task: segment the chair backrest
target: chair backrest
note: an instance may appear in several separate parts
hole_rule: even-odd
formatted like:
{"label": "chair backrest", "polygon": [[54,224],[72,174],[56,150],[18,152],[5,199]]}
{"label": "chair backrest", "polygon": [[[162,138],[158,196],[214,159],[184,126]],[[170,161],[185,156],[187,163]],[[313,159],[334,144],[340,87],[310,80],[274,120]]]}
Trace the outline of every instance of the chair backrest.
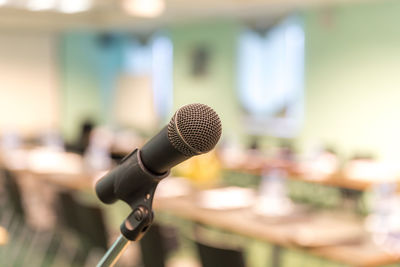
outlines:
{"label": "chair backrest", "polygon": [[16,214],[17,214],[24,219],[25,215],[23,204],[21,191],[20,187],[16,180],[16,178],[13,173],[8,170],[4,169],[0,169],[2,175],[1,175],[3,179],[3,184],[7,197],[7,201]]}
{"label": "chair backrest", "polygon": [[204,244],[197,241],[195,241],[198,250],[201,262],[203,267],[245,267],[245,263],[242,251],[240,250],[216,247]]}
{"label": "chair backrest", "polygon": [[60,212],[62,223],[71,229],[77,232],[77,234],[87,242],[88,242],[91,247],[101,248],[107,250],[108,238],[107,231],[101,208],[84,204],[77,200],[76,200],[71,192],[60,192],[59,194]]}
{"label": "chair backrest", "polygon": [[164,240],[161,231],[160,226],[154,223],[140,241],[140,245],[143,264],[146,267],[165,267],[166,251]]}

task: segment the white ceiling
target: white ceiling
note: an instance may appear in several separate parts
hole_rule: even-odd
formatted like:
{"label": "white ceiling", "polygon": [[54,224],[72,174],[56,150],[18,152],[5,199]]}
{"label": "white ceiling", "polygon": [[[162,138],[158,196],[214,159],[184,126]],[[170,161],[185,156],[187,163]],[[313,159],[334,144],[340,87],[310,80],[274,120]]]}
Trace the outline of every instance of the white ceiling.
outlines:
{"label": "white ceiling", "polygon": [[161,16],[152,19],[148,19],[130,16],[124,13],[120,6],[120,0],[94,0],[95,4],[91,10],[86,12],[75,14],[66,14],[54,12],[35,12],[22,9],[7,7],[0,7],[0,28],[13,30],[17,29],[26,30],[61,30],[86,27],[106,29],[109,28],[115,28],[137,30],[146,30],[170,24],[202,19],[215,18],[231,17],[247,19],[252,18],[263,18],[267,20],[270,18],[275,18],[291,11],[306,8],[311,8],[317,6],[327,6],[339,4],[346,4],[350,2],[364,2],[373,0],[166,0],[166,10]]}

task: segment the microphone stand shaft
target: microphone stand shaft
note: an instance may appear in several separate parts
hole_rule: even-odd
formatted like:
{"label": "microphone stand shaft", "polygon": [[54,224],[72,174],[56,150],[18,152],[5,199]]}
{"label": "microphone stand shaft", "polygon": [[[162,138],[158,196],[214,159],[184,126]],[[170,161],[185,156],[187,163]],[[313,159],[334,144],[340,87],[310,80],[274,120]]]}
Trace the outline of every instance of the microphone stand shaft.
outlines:
{"label": "microphone stand shaft", "polygon": [[97,267],[110,267],[114,266],[124,251],[130,243],[131,241],[127,239],[121,234],[118,238],[108,250],[106,253],[97,265]]}

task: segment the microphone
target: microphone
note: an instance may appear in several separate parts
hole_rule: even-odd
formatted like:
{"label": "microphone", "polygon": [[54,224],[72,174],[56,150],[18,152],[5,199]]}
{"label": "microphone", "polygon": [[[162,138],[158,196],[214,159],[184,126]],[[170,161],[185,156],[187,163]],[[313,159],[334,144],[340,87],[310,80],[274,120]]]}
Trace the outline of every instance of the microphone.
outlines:
{"label": "microphone", "polygon": [[203,104],[191,104],[182,107],[175,113],[168,125],[163,129],[153,138],[149,142],[145,144],[141,150],[142,160],[145,166],[154,173],[159,174],[165,173],[172,167],[193,156],[202,154],[208,152],[214,148],[218,141],[221,135],[221,123],[219,118],[215,111],[209,107]]}
{"label": "microphone", "polygon": [[180,163],[194,156],[208,152],[213,149],[219,140],[222,131],[221,122],[216,112],[211,108],[206,105],[197,103],[187,105],[182,107],[176,111],[168,125],[163,128],[160,132],[146,143],[141,149],[137,149],[133,151],[123,159],[119,165],[98,181],[95,187],[96,193],[99,199],[105,203],[110,204],[119,199],[124,201],[134,208],[140,203],[151,202],[154,191],[159,181],[169,175],[170,169]]}

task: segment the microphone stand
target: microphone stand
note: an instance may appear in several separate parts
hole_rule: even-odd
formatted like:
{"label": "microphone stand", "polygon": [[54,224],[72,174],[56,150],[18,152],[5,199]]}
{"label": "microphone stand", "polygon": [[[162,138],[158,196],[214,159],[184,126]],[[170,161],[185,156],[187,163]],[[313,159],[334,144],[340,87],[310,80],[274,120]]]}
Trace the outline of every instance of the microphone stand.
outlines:
{"label": "microphone stand", "polygon": [[97,267],[103,267],[114,266],[127,247],[130,243],[131,241],[127,239],[121,234],[118,238],[109,249],[97,265]]}
{"label": "microphone stand", "polygon": [[161,175],[153,174],[146,169],[140,159],[140,151],[136,149],[130,154],[125,157],[120,163],[118,167],[113,170],[111,175],[102,178],[96,185],[96,193],[102,202],[109,204],[118,199],[122,200],[128,204],[133,210],[120,226],[121,234],[111,247],[107,251],[96,267],[113,267],[129,244],[133,241],[139,241],[148,230],[153,222],[154,216],[152,208],[152,204],[155,191],[159,181],[169,175],[169,171]]}
{"label": "microphone stand", "polygon": [[121,225],[121,233],[117,240],[113,244],[107,251],[100,261],[97,265],[97,267],[112,267],[116,263],[127,247],[132,241],[136,241],[140,240],[150,227],[153,221],[153,212],[144,206],[138,206],[125,220]]}

